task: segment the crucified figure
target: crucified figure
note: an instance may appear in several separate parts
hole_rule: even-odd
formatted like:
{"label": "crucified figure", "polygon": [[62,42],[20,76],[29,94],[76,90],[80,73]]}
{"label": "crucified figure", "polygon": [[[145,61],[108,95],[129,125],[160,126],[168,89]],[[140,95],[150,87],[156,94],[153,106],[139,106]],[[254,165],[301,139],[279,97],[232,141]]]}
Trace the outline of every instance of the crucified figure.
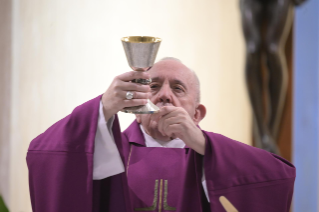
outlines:
{"label": "crucified figure", "polygon": [[[254,119],[254,137],[257,147],[261,148],[273,153],[279,154],[279,150],[276,141],[277,137],[287,90],[288,76],[287,66],[284,49],[288,34],[291,27],[293,14],[293,6],[300,4],[307,0],[240,0],[240,7],[242,19],[242,23],[246,45],[246,65],[245,70],[248,92],[253,111]],[[264,107],[263,100],[263,79],[262,66],[263,58],[265,58],[267,70],[267,77],[266,107]],[[263,29],[266,32],[262,33]]]}

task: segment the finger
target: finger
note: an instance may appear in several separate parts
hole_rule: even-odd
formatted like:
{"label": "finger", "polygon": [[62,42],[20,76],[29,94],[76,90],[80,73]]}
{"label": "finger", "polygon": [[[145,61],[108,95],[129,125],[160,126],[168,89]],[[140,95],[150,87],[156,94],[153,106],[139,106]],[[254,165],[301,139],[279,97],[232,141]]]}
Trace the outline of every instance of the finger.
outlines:
{"label": "finger", "polygon": [[173,124],[168,126],[167,125],[166,131],[165,133],[167,134],[165,135],[173,138],[176,138],[179,133],[181,130],[181,126],[178,124]]}
{"label": "finger", "polygon": [[[133,99],[148,99],[150,97],[150,93],[146,93],[133,91],[129,91],[133,93]],[[123,98],[124,99],[126,99],[126,95],[128,91],[123,91],[121,95]]]}
{"label": "finger", "polygon": [[174,111],[172,108],[164,107],[162,108],[161,108],[159,113],[157,117],[156,117],[158,121],[158,128],[159,132],[161,132],[165,137],[165,131],[164,129],[165,125],[165,121],[167,118],[166,116],[169,114],[173,113]]}
{"label": "finger", "polygon": [[173,108],[169,110],[164,111],[161,115],[160,117],[161,119],[165,119],[173,117],[182,116],[184,115],[184,111],[177,107],[176,107],[174,108]]}
{"label": "finger", "polygon": [[129,71],[131,72],[127,72],[116,77],[119,79],[123,81],[127,81],[125,82],[132,81],[134,79],[149,79],[150,77],[149,73],[140,71]]}
{"label": "finger", "polygon": [[166,135],[166,131],[165,130],[166,126],[166,122],[164,121],[167,119],[161,118],[160,118],[158,122],[158,131],[164,135]]}
{"label": "finger", "polygon": [[182,118],[178,116],[173,116],[175,117],[165,118],[164,118],[160,120],[158,126],[159,124],[159,131],[162,133],[167,135],[167,128],[171,125],[179,124],[180,125],[183,121],[183,119]]}
{"label": "finger", "polygon": [[164,116],[168,114],[168,113],[172,113],[171,112],[176,110],[177,108],[178,110],[178,107],[172,106],[165,106],[161,108],[159,112],[159,116],[163,117]]}
{"label": "finger", "polygon": [[132,107],[137,106],[144,105],[148,102],[147,101],[146,99],[134,99],[126,100],[127,99],[123,100],[123,104],[124,106],[122,107]]}
{"label": "finger", "polygon": [[113,89],[118,92],[123,91],[131,91],[146,92],[150,92],[150,87],[148,85],[138,84],[139,83],[124,82],[119,80],[114,83],[114,87]]}
{"label": "finger", "polygon": [[171,117],[163,120],[163,125],[167,127],[168,126],[174,124],[180,124],[185,120],[179,116],[174,116],[176,117]]}
{"label": "finger", "polygon": [[146,92],[150,92],[150,88],[149,85],[145,85],[137,83],[126,82],[122,84],[121,83],[121,87],[123,90],[130,91]]}

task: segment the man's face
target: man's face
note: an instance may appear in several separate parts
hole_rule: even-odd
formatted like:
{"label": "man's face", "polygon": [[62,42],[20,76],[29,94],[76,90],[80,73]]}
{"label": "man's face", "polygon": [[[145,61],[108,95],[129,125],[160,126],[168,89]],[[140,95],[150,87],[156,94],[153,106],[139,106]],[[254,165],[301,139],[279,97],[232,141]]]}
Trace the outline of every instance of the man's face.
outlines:
{"label": "man's face", "polygon": [[155,64],[149,72],[153,81],[150,85],[152,98],[150,100],[156,105],[160,107],[167,105],[172,105],[178,107],[182,107],[188,112],[190,116],[193,116],[195,112],[196,102],[196,94],[195,79],[194,75],[188,68],[178,61],[172,60],[165,60],[159,62]]}
{"label": "man's face", "polygon": [[[151,96],[150,100],[156,105],[160,108],[164,106],[171,106],[182,107],[187,111],[191,118],[193,118],[195,114],[198,103],[196,102],[197,96],[196,80],[194,74],[188,68],[178,61],[172,60],[165,60],[157,63],[153,66],[149,72],[152,79],[152,83],[150,84],[151,92]],[[153,119],[154,115],[137,115],[137,121],[141,123],[145,131],[150,135],[155,138],[162,140],[171,140],[168,138],[163,138],[157,130],[157,120]]]}

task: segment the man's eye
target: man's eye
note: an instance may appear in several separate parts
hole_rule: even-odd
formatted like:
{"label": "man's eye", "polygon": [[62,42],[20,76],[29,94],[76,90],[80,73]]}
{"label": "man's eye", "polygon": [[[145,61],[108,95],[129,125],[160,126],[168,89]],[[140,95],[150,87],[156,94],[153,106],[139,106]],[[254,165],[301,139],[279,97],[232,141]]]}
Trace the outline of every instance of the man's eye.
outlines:
{"label": "man's eye", "polygon": [[150,87],[152,89],[158,88],[158,85],[156,84],[151,84]]}
{"label": "man's eye", "polygon": [[174,88],[174,89],[179,91],[183,91],[183,89],[181,87],[177,86],[175,87]]}

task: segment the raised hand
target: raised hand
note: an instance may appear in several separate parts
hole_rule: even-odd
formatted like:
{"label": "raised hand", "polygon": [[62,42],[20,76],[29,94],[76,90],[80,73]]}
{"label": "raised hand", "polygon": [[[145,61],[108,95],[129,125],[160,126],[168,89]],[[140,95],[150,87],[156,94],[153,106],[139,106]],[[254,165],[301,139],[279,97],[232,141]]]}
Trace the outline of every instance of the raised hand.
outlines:
{"label": "raised hand", "polygon": [[177,137],[184,141],[187,146],[188,146],[200,154],[204,155],[205,151],[205,138],[202,132],[196,125],[190,116],[185,109],[181,107],[170,106],[166,106],[161,108],[159,113],[154,115],[158,118],[158,130],[163,136],[167,136],[173,138]]}
{"label": "raised hand", "polygon": [[[149,94],[150,89],[149,85],[145,85],[131,82],[132,80],[137,79],[149,79],[150,77],[149,73],[138,71],[130,71],[115,77],[113,81],[102,97],[103,110],[106,121],[107,120],[119,111],[126,107],[131,107],[135,106],[144,105],[147,103],[147,100],[150,96],[150,92]],[[133,93],[133,99],[127,99],[126,96],[129,91]]]}

